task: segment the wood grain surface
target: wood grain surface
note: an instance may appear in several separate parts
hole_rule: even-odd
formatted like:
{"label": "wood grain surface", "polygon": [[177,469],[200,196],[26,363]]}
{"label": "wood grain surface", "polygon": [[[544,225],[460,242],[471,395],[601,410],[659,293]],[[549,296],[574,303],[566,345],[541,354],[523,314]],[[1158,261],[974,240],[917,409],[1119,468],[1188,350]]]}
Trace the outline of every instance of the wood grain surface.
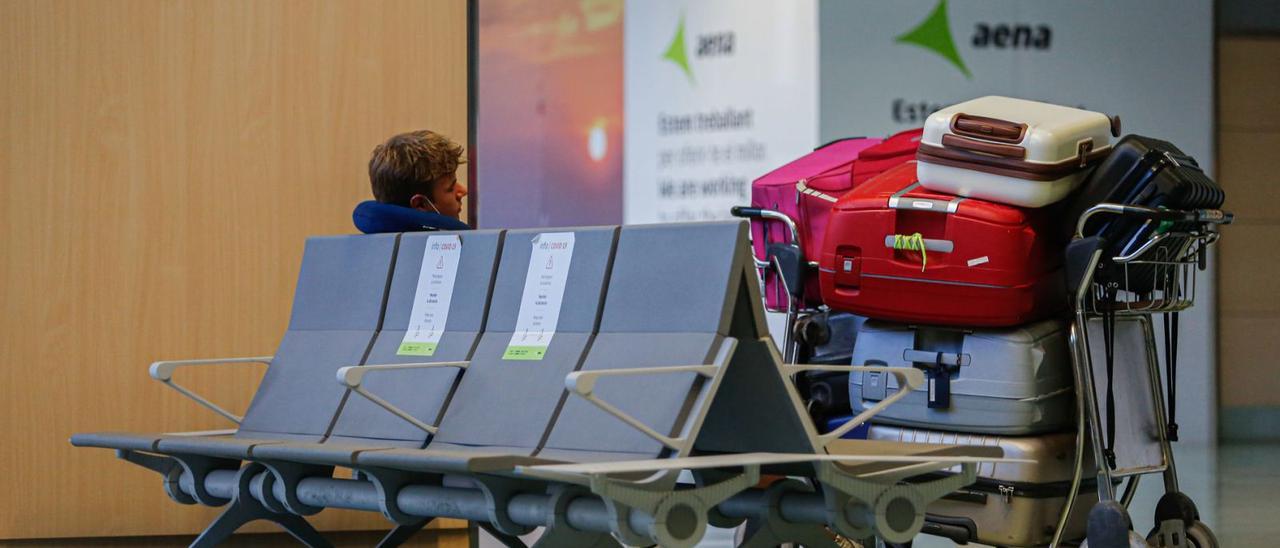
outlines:
{"label": "wood grain surface", "polygon": [[[229,424],[148,378],[145,367],[155,359],[271,355],[286,324],[304,239],[309,235],[351,233],[350,208],[370,195],[365,167],[372,147],[395,132],[431,127],[466,143],[466,8],[464,0],[390,1],[115,0],[107,1],[6,0],[0,3],[0,319],[0,461],[6,466],[0,500],[0,539],[191,534],[203,528],[219,510],[178,505],[166,499],[156,474],[117,460],[108,450],[71,448],[68,436],[87,431],[170,431],[224,428]],[[181,374],[184,383],[236,411],[245,409],[261,372],[260,366],[244,365]],[[327,511],[312,520],[322,529],[384,529],[388,523],[378,515]]]}

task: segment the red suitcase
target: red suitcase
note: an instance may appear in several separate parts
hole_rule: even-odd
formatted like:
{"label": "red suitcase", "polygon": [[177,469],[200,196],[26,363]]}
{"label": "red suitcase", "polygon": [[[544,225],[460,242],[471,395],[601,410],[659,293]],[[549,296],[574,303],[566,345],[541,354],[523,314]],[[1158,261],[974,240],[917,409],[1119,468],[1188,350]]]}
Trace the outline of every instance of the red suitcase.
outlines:
{"label": "red suitcase", "polygon": [[909,160],[915,159],[923,132],[923,128],[915,128],[896,133],[878,144],[862,151],[852,169],[852,186],[857,186],[877,175]]}
{"label": "red suitcase", "polygon": [[1065,302],[1061,273],[1062,251],[1060,242],[1053,241],[1052,210],[1029,209],[938,193],[918,186],[915,161],[894,168],[856,187],[834,204],[820,261],[821,293],[827,306],[874,318],[913,323],[979,326],[1011,326],[1038,320],[1058,310]]}

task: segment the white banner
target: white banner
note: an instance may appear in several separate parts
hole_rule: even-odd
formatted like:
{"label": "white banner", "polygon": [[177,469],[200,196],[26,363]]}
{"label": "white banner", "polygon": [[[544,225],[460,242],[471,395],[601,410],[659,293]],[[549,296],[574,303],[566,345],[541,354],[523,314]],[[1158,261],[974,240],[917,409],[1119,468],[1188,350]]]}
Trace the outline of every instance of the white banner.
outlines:
{"label": "white banner", "polygon": [[817,140],[817,58],[816,5],[814,0],[666,0],[627,3],[625,17],[625,98],[624,223],[639,223],[723,219],[731,206],[749,204],[751,180],[813,148]]}

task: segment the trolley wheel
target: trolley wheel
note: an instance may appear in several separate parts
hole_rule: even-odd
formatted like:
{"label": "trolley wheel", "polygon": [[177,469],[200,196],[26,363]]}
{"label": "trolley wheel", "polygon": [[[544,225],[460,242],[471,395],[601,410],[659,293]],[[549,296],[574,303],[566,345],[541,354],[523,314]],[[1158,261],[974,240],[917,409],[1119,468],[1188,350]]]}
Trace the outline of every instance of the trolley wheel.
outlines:
{"label": "trolley wheel", "polygon": [[[1185,545],[1197,548],[1216,548],[1220,546],[1214,534],[1206,524],[1197,520],[1180,531],[1185,535]],[[1172,545],[1176,546],[1178,539],[1171,538],[1161,539],[1159,535],[1160,531],[1158,527],[1147,536],[1148,545],[1159,548]]]}
{"label": "trolley wheel", "polygon": [[1216,537],[1210,528],[1202,522],[1196,520],[1187,530],[1187,539],[1197,548],[1217,548],[1220,546]]}
{"label": "trolley wheel", "polygon": [[1097,548],[1120,548],[1128,546],[1147,546],[1147,542],[1132,531],[1131,521],[1125,508],[1118,501],[1110,500],[1100,502],[1093,507],[1088,515],[1086,541],[1082,546],[1087,546]]}
{"label": "trolley wheel", "polygon": [[1217,539],[1205,524],[1199,521],[1200,516],[1195,504],[1189,497],[1180,492],[1167,492],[1157,503],[1154,515],[1155,526],[1147,536],[1147,540],[1150,545],[1158,547],[1169,546],[1181,546],[1185,541],[1200,548],[1217,547]]}

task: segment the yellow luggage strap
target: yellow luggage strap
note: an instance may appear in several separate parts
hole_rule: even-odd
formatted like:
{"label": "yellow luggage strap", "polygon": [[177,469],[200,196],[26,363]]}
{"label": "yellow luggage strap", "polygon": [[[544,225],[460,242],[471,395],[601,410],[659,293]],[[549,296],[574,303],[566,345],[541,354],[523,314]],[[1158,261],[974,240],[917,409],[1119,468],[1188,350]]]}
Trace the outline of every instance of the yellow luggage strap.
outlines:
{"label": "yellow luggage strap", "polygon": [[917,232],[909,235],[899,234],[895,234],[893,238],[893,248],[896,250],[917,251],[921,254],[922,262],[921,272],[923,272],[927,264],[927,253],[924,239],[921,233]]}

